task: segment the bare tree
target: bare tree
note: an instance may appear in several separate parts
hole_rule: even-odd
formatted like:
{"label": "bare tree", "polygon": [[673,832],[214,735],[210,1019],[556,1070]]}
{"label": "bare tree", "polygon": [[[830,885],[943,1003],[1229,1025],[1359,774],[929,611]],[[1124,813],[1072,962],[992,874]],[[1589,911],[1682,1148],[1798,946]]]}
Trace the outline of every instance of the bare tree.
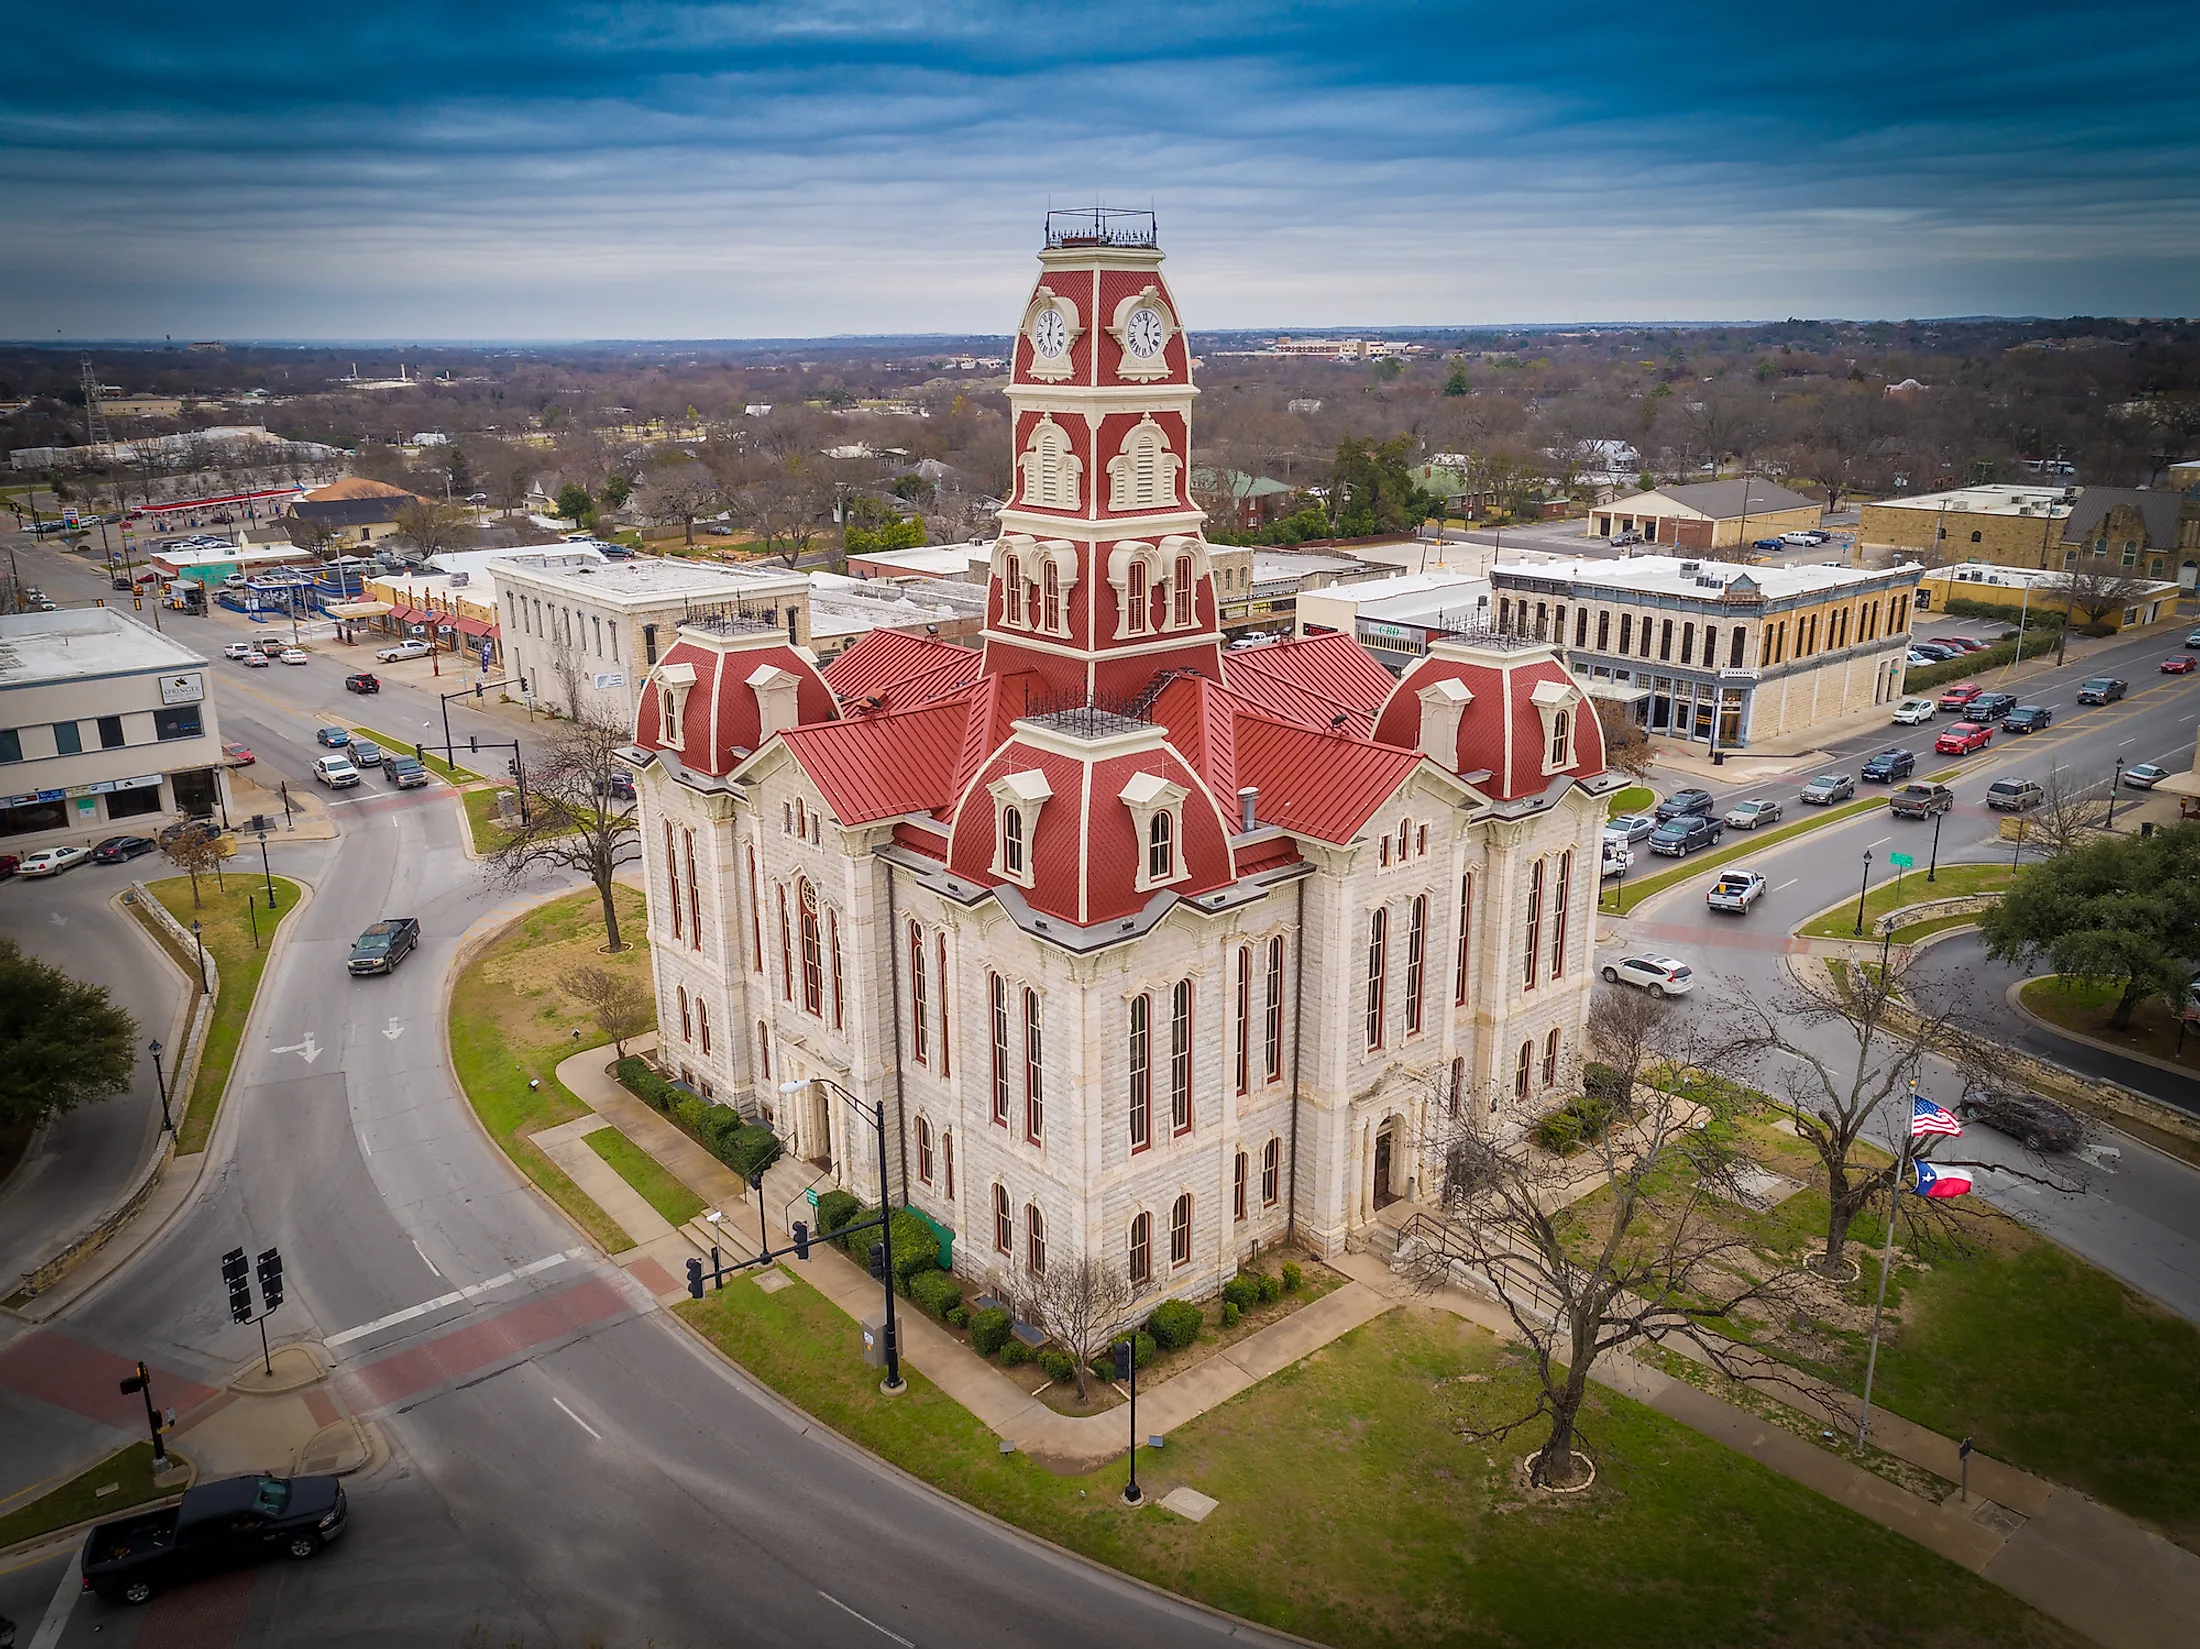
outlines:
{"label": "bare tree", "polygon": [[170,863],[190,876],[194,908],[202,908],[200,877],[212,873],[219,881],[222,857],[220,838],[208,821],[193,820],[188,822],[160,844],[161,853]]}
{"label": "bare tree", "polygon": [[1647,734],[1635,721],[1630,706],[1598,699],[1596,710],[1603,739],[1605,766],[1638,782],[1648,781],[1655,753]]}
{"label": "bare tree", "polygon": [[441,500],[415,498],[399,506],[395,518],[399,531],[424,558],[462,547],[472,541],[472,515],[464,506]]}
{"label": "bare tree", "polygon": [[1079,1401],[1089,1400],[1090,1363],[1129,1313],[1134,1295],[1127,1275],[1115,1265],[1090,1254],[1071,1262],[1056,1262],[1032,1281],[1032,1303],[1039,1325],[1073,1358]]}
{"label": "bare tree", "polygon": [[2137,602],[2154,586],[2154,582],[2118,566],[2091,568],[2080,565],[2061,575],[2050,585],[2054,592],[2065,596],[2065,614],[2083,613],[2086,624],[2101,625],[2111,615]]}
{"label": "bare tree", "polygon": [[625,1041],[649,1030],[655,1022],[655,1003],[647,991],[629,974],[616,974],[595,965],[573,968],[560,977],[559,986],[565,993],[588,1008],[599,1030],[613,1042],[617,1058],[626,1058]]}
{"label": "bare tree", "polygon": [[578,710],[572,720],[557,724],[543,742],[543,753],[524,769],[529,803],[519,824],[484,861],[484,872],[503,885],[514,887],[542,866],[580,872],[599,893],[609,952],[623,950],[614,895],[616,870],[638,859],[641,851],[635,803],[614,795],[615,775],[623,774],[612,753],[631,741],[630,727]]}
{"label": "bare tree", "polygon": [[733,502],[734,511],[766,550],[792,569],[823,532],[832,489],[819,466],[798,455],[782,461],[766,463],[751,469]]}
{"label": "bare tree", "polygon": [[683,459],[649,471],[633,493],[633,505],[644,519],[660,524],[679,524],[683,527],[684,543],[692,545],[695,520],[723,505],[723,497],[718,480],[703,464]]}
{"label": "bare tree", "polygon": [[2084,781],[2068,768],[2057,763],[2040,780],[2041,801],[2021,817],[2022,842],[2045,857],[2058,856],[2087,841],[2104,826],[2108,805],[2107,781]]}
{"label": "bare tree", "polygon": [[[1561,1486],[1575,1480],[1579,1413],[1598,1358],[1635,1343],[1691,1339],[1714,1366],[1727,1367],[1733,1345],[1708,1327],[1778,1296],[1785,1273],[1754,1252],[1750,1240],[1717,1215],[1718,1202],[1734,1197],[1737,1159],[1717,1123],[1734,1090],[1709,1075],[1705,1054],[1669,1005],[1632,993],[1602,992],[1591,1010],[1590,1041],[1614,1068],[1604,1083],[1618,1096],[1609,1122],[1570,1159],[1509,1136],[1493,1107],[1464,1103],[1438,1134],[1444,1161],[1444,1215],[1401,1248],[1399,1267],[1426,1290],[1462,1283],[1496,1297],[1525,1345],[1538,1381],[1535,1401],[1525,1414],[1462,1434],[1480,1440],[1505,1436],[1543,1417],[1550,1428],[1530,1467],[1534,1483]],[[1584,1211],[1581,1198],[1600,1193],[1595,1209]]]}

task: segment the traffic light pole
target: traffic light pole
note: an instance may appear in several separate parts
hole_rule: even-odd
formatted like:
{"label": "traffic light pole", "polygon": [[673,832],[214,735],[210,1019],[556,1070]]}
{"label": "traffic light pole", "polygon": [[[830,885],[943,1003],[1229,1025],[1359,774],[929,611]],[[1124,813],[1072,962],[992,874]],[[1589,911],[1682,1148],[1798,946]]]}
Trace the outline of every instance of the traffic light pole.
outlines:
{"label": "traffic light pole", "polygon": [[140,1360],[135,1366],[135,1374],[119,1382],[119,1389],[122,1395],[142,1394],[153,1455],[153,1462],[156,1472],[167,1469],[169,1460],[164,1443],[164,1429],[150,1392],[150,1373],[146,1364]]}

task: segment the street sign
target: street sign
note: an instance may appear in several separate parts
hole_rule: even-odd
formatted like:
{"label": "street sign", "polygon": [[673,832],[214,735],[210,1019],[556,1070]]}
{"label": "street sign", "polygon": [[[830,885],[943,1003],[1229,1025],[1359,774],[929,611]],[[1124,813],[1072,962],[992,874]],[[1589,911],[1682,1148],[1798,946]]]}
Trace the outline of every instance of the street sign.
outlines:
{"label": "street sign", "polygon": [[1914,868],[1914,857],[1907,853],[1896,851],[1888,854],[1888,862],[1898,869],[1905,869]]}
{"label": "street sign", "polygon": [[805,1189],[805,1199],[809,1207],[816,1209],[819,1205],[819,1194],[814,1186]]}

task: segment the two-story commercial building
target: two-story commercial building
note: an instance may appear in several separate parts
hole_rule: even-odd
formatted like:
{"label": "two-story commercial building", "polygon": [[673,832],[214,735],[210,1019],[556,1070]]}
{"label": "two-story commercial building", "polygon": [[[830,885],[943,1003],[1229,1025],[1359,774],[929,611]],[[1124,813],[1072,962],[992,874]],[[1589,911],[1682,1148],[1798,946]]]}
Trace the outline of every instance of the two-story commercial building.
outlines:
{"label": "two-story commercial building", "polygon": [[118,610],[96,608],[0,616],[0,850],[17,854],[69,842],[87,843],[115,833],[148,834],[182,817],[212,815],[221,805],[222,746],[202,655]]}
{"label": "two-story commercial building", "polygon": [[1919,567],[1911,563],[1878,571],[1834,566],[1754,567],[1662,556],[1493,565],[1489,573],[1499,631],[1564,643],[1571,669],[1598,697],[1630,699],[1639,723],[1653,733],[1733,749],[1787,735],[1899,697]]}

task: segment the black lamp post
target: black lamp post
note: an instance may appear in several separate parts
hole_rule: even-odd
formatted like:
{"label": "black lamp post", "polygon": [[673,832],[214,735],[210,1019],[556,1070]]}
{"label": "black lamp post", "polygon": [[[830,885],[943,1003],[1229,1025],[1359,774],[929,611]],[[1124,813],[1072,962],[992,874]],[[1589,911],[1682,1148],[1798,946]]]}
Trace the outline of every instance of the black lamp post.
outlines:
{"label": "black lamp post", "polygon": [[2115,761],[2115,770],[2113,775],[2104,828],[2113,831],[2115,808],[2125,763],[2122,757],[2118,756]]}
{"label": "black lamp post", "polygon": [[207,976],[205,953],[202,934],[202,923],[195,918],[192,924],[192,932],[197,950],[197,960],[202,994],[207,992],[211,989]]}
{"label": "black lamp post", "polygon": [[1881,988],[1885,988],[1888,969],[1890,964],[1891,938],[1895,927],[1895,918],[1891,912],[1881,918],[1879,924],[1882,936]]}
{"label": "black lamp post", "polygon": [[155,1067],[157,1088],[159,1093],[163,1122],[163,1130],[173,1135],[174,1131],[170,1110],[163,1069],[161,1063],[162,1045],[156,1038],[147,1045]]}
{"label": "black lamp post", "polygon": [[[881,1390],[896,1395],[908,1389],[899,1372],[898,1339],[891,1232],[893,1210],[888,1200],[886,1120],[883,1107],[864,1100],[831,1078],[818,1077],[810,1079],[834,1091],[863,1119],[873,1124],[877,1144],[881,1217],[880,1230],[884,1274],[886,1379]],[[799,1092],[804,1083],[788,1080],[779,1084],[779,1092],[790,1097]]]}
{"label": "black lamp post", "polygon": [[1869,876],[1873,855],[1867,848],[1863,853],[1863,869],[1853,933],[1858,937],[1862,934],[1865,902],[1869,883]]}
{"label": "black lamp post", "polygon": [[273,888],[271,870],[268,857],[267,840],[268,832],[264,825],[258,833],[263,857],[263,873],[268,901],[268,907],[272,913],[278,909],[276,892]]}
{"label": "black lamp post", "polygon": [[1933,819],[1934,826],[1927,882],[1935,882],[1937,875],[1937,855],[1938,841],[1945,814],[1941,812],[1935,812]]}

